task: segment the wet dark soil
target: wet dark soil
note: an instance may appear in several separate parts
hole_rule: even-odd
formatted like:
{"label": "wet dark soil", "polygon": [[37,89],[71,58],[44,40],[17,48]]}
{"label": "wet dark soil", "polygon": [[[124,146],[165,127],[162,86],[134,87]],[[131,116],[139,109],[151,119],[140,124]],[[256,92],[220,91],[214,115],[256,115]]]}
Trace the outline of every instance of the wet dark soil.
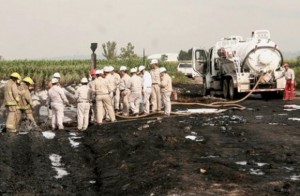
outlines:
{"label": "wet dark soil", "polygon": [[[193,114],[186,116],[153,116],[141,119],[124,121],[120,119],[115,123],[109,123],[101,125],[91,125],[86,132],[77,132],[76,128],[68,127],[66,131],[55,132],[56,136],[52,139],[45,138],[41,132],[31,132],[27,134],[12,134],[4,132],[0,134],[0,194],[5,195],[143,195],[273,195],[300,195],[300,131],[299,126],[300,110],[286,111],[284,105],[300,104],[299,98],[288,103],[281,100],[265,100],[255,96],[241,103],[248,108],[244,110],[230,110],[217,114]],[[59,178],[54,178],[57,174],[49,158],[51,154],[61,155],[61,165],[69,174]],[[199,108],[199,106],[185,106],[173,105],[173,111],[191,108]],[[197,92],[179,95],[184,98],[195,100]],[[76,134],[75,142],[79,142],[78,147],[72,147],[70,138]]]}

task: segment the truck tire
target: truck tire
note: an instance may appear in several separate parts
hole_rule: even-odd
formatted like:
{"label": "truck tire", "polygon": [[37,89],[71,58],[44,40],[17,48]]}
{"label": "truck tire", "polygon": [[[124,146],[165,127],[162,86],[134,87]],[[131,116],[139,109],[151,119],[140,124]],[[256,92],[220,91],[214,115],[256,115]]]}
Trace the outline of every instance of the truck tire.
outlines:
{"label": "truck tire", "polygon": [[228,80],[226,79],[224,79],[223,82],[223,89],[222,87],[223,91],[223,96],[226,100],[228,98],[229,94]]}
{"label": "truck tire", "polygon": [[229,82],[229,88],[228,86],[229,90],[228,88],[229,94],[228,92],[229,99],[233,100],[234,99],[237,97],[237,91],[234,86],[234,83],[232,79],[230,79]]}
{"label": "truck tire", "polygon": [[203,97],[204,96],[206,96],[210,94],[210,90],[208,89],[207,88],[206,81],[207,80],[203,79],[202,89],[201,89]]}

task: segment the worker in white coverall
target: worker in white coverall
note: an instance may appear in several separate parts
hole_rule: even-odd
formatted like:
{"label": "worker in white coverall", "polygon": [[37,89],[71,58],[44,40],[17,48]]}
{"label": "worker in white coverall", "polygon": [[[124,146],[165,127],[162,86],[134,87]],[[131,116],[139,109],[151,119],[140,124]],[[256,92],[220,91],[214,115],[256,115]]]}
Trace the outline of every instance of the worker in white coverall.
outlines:
{"label": "worker in white coverall", "polygon": [[110,72],[114,79],[115,92],[114,90],[113,95],[113,99],[114,107],[115,111],[119,111],[120,107],[120,92],[119,88],[120,80],[120,75],[114,71],[114,67],[113,66],[109,66],[111,71],[112,72]]}
{"label": "worker in white coverall", "polygon": [[50,106],[52,110],[52,130],[63,130],[64,128],[63,124],[64,114],[64,104],[68,105],[69,103],[67,99],[63,89],[61,87],[58,79],[56,78],[52,78],[51,83],[52,83],[52,87],[48,90],[48,103],[50,103]]}
{"label": "worker in white coverall", "polygon": [[158,62],[156,59],[152,59],[151,62],[151,68],[150,72],[152,80],[152,85],[151,98],[152,112],[159,111],[161,110],[161,98],[160,81],[160,75],[158,66]]}
{"label": "worker in white coverall", "polygon": [[122,105],[122,115],[127,116],[129,115],[129,108],[130,108],[129,104],[129,100],[130,90],[129,91],[130,85],[130,77],[127,73],[127,67],[125,66],[121,66],[119,70],[119,71],[121,78],[119,86],[121,99]]}
{"label": "worker in white coverall", "polygon": [[139,68],[139,72],[142,77],[143,81],[143,91],[142,89],[143,100],[144,108],[143,106],[144,111],[142,111],[146,114],[149,114],[150,112],[150,99],[152,84],[152,79],[150,73],[146,70],[144,65],[140,65]]}
{"label": "worker in white coverall", "polygon": [[137,68],[131,68],[130,70],[131,76],[129,90],[130,88],[129,103],[130,107],[133,116],[137,116],[139,115],[140,101],[141,103],[142,93],[142,78],[137,75]]}
{"label": "worker in white coverall", "polygon": [[95,97],[96,103],[96,109],[97,107],[96,115],[96,119],[98,124],[100,124],[103,122],[103,118],[105,114],[103,108],[106,108],[111,122],[113,122],[116,120],[114,111],[110,95],[112,91],[113,90],[111,85],[107,79],[106,78],[98,77],[92,85],[92,89],[93,97]]}
{"label": "worker in white coverall", "polygon": [[90,108],[91,94],[92,92],[88,85],[88,79],[84,77],[84,78],[81,79],[81,86],[76,90],[75,95],[74,97],[77,102],[77,119],[78,125],[77,127],[79,131],[84,131],[87,129],[89,122],[89,114]]}
{"label": "worker in white coverall", "polygon": [[172,91],[173,91],[172,86],[172,80],[167,71],[165,67],[160,67],[159,70],[161,78],[161,82],[160,86],[162,95],[162,98],[164,106],[164,114],[169,116],[171,112],[171,101],[170,99]]}
{"label": "worker in white coverall", "polygon": [[[50,105],[49,104],[48,102],[47,113],[48,111],[48,119],[50,120],[52,117],[52,110]],[[53,74],[52,78],[56,78],[60,83],[61,77],[60,73],[57,72]],[[47,89],[49,90],[52,86],[52,84],[51,79],[48,83]]]}

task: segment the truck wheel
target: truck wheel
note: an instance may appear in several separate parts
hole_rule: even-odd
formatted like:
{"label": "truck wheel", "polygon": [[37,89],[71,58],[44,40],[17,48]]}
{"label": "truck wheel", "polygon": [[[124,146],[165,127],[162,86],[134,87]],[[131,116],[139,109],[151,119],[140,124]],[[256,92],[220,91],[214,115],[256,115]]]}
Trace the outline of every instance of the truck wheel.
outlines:
{"label": "truck wheel", "polygon": [[229,93],[229,99],[233,100],[237,95],[237,92],[235,88],[234,87],[234,83],[232,79],[230,79],[229,84],[229,91],[228,89]]}
{"label": "truck wheel", "polygon": [[228,89],[229,91],[228,85],[228,81],[229,80],[225,79],[223,81],[223,96],[226,100],[228,97]]}
{"label": "truck wheel", "polygon": [[203,80],[202,88],[201,91],[202,89],[202,94],[203,96],[207,96],[210,92],[208,88],[207,90],[206,80],[204,78]]}

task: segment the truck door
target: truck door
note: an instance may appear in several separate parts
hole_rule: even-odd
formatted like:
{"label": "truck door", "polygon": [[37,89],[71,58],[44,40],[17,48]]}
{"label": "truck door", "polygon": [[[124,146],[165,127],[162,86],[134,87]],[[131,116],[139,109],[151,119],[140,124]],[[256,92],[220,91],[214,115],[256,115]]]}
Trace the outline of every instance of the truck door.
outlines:
{"label": "truck door", "polygon": [[198,76],[203,76],[207,73],[208,69],[208,65],[207,58],[208,58],[207,51],[203,49],[197,48],[193,48],[192,53],[192,63],[194,71],[198,74],[200,75]]}

